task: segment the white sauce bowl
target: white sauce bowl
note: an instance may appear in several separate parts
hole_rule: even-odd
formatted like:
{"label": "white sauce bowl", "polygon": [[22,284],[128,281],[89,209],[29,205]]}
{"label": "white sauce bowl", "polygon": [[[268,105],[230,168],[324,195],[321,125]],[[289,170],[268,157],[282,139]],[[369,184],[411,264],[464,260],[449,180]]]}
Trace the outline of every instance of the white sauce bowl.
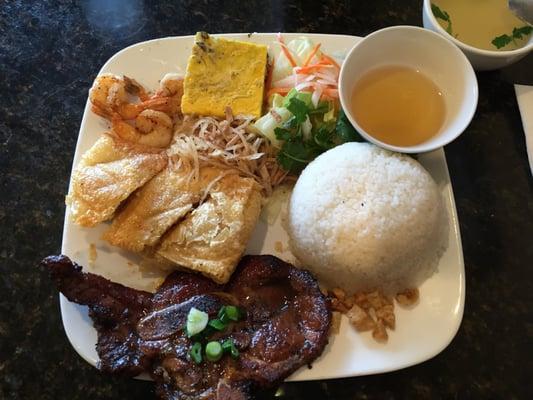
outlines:
{"label": "white sauce bowl", "polygon": [[475,69],[480,71],[485,70],[492,70],[504,67],[514,63],[524,57],[533,50],[533,34],[530,38],[529,43],[518,49],[506,51],[490,50],[479,49],[464,43],[458,40],[447,32],[439,23],[431,10],[431,0],[424,0],[423,5],[423,26],[441,35],[459,47],[469,59]]}
{"label": "white sauce bowl", "polygon": [[[339,93],[342,106],[350,122],[365,139],[381,147],[394,151],[406,153],[419,153],[431,151],[450,143],[466,129],[474,115],[477,106],[478,94],[478,87],[474,70],[463,53],[453,44],[439,35],[423,28],[408,26],[396,26],[383,29],[370,34],[355,45],[348,54],[342,66],[339,81]],[[442,92],[445,105],[445,117],[443,125],[437,134],[423,143],[412,146],[395,146],[379,141],[360,127],[351,110],[351,100],[355,85],[360,78],[374,68],[393,65],[405,66],[418,70],[433,81]]]}

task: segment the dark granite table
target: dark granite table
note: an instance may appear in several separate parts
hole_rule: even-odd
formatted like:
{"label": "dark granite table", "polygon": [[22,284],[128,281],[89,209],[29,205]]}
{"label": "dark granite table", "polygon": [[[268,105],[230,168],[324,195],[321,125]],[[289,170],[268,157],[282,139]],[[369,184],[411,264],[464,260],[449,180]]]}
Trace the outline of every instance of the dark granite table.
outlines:
{"label": "dark granite table", "polygon": [[[191,34],[201,29],[209,32],[294,31],[363,35],[393,24],[421,25],[421,1],[406,0],[340,1],[224,1],[121,1],[89,0],[79,3],[68,1],[0,1],[0,362],[0,399],[153,399],[151,383],[105,376],[83,361],[69,345],[61,324],[57,291],[36,264],[43,256],[60,252],[64,209],[64,201],[77,134],[88,89],[101,65],[119,49],[137,42],[165,36]],[[461,328],[451,345],[434,359],[404,370],[383,375],[326,381],[283,384],[284,399],[429,399],[452,398],[533,399],[532,371],[533,295],[533,182],[528,167],[522,127],[511,80],[528,71],[533,80],[532,56],[512,71],[478,73],[480,92],[478,112],[467,131],[446,149],[460,221],[467,277],[466,307]]]}

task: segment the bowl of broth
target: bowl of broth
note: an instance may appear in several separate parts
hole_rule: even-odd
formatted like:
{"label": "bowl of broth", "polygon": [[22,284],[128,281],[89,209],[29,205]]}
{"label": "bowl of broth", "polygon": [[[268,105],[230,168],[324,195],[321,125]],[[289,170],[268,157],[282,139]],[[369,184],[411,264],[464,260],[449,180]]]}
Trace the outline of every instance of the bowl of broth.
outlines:
{"label": "bowl of broth", "polygon": [[422,28],[407,26],[396,26],[377,31],[367,36],[352,48],[342,65],[339,81],[339,93],[342,106],[348,118],[357,131],[367,140],[389,150],[407,153],[421,153],[437,149],[451,142],[461,134],[469,124],[477,108],[478,88],[475,73],[464,54],[453,44],[438,34]]}
{"label": "bowl of broth", "polygon": [[423,24],[425,28],[432,30],[442,35],[458,46],[466,55],[476,70],[493,70],[509,65],[521,59],[533,50],[533,26],[518,18],[508,7],[508,0],[424,0],[423,7]]}

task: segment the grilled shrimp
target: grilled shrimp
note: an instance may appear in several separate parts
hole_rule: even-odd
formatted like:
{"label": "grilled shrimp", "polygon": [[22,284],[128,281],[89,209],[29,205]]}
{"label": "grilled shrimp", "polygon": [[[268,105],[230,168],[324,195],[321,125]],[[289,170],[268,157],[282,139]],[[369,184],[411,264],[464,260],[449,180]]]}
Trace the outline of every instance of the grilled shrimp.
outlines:
{"label": "grilled shrimp", "polygon": [[183,93],[183,78],[181,75],[174,73],[167,73],[162,79],[160,83],[160,87],[153,97],[153,99],[166,99],[166,105],[155,109],[166,112],[172,116],[178,115],[181,111],[181,100]]}
{"label": "grilled shrimp", "polygon": [[119,113],[114,113],[111,120],[112,124],[112,132],[122,139],[132,142],[153,147],[164,148],[170,144],[173,134],[173,121],[165,112],[147,109],[140,112],[134,121],[134,125],[130,124],[121,117]]}
{"label": "grilled shrimp", "polygon": [[[134,119],[143,111],[147,109],[159,109],[167,107],[167,99],[160,97],[150,97],[143,87],[134,80],[125,76],[121,78],[112,74],[104,74],[97,77],[89,93],[89,98],[93,106],[92,107],[93,112],[105,118],[110,119],[114,113],[118,113],[123,119],[128,120]],[[136,98],[142,101],[139,103],[135,103],[131,101]]]}

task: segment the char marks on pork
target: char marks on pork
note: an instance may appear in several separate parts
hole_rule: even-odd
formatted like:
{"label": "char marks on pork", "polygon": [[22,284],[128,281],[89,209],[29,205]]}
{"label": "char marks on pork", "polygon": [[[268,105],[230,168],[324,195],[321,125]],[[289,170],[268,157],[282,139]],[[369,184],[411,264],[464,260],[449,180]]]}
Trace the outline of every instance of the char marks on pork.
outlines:
{"label": "char marks on pork", "polygon": [[[172,273],[154,294],[128,288],[96,275],[82,272],[80,267],[65,256],[50,256],[41,262],[50,272],[59,289],[69,300],[88,306],[98,334],[97,351],[101,360],[97,367],[104,371],[134,376],[142,372],[148,372],[156,382],[156,392],[161,399],[205,399],[232,400],[249,399],[255,389],[271,387],[284,379],[301,366],[309,364],[321,354],[326,344],[331,317],[328,300],[320,291],[316,281],[307,271],[299,270],[273,256],[244,256],[228,284],[221,286],[201,276],[180,272]],[[194,363],[189,356],[191,340],[186,337],[183,330],[189,310],[193,307],[207,312],[211,318],[215,318],[220,307],[231,304],[243,308],[246,316],[244,320],[231,324],[226,330],[212,335],[209,340],[232,339],[241,354],[235,359],[227,355],[217,362]]]}

